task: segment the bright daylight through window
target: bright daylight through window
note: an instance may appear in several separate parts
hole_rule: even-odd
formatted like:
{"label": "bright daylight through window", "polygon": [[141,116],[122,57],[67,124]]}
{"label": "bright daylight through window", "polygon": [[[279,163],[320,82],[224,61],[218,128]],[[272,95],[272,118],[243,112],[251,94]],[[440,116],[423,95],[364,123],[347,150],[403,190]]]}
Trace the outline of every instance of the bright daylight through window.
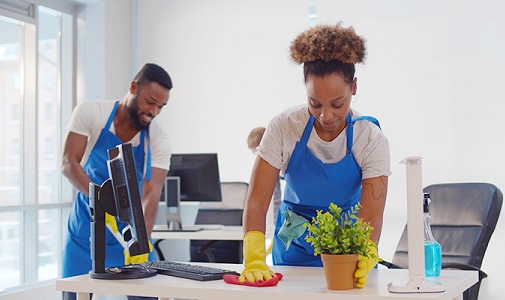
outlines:
{"label": "bright daylight through window", "polygon": [[[63,122],[62,115],[71,113],[62,108],[62,100],[69,102],[63,106],[72,107],[73,99],[62,99],[63,90],[74,85],[65,83],[66,78],[61,73],[71,74],[72,47],[62,41],[68,38],[63,33],[72,32],[73,16],[59,11],[23,2],[26,7],[26,14],[21,14],[15,1],[5,2],[0,0],[0,84],[0,130],[4,147],[0,147],[0,263],[2,267],[0,274],[0,290],[59,277],[61,268],[61,246],[66,227],[64,226],[71,203],[69,199],[62,200],[62,182],[59,165]],[[13,3],[13,8],[10,12],[8,5]],[[30,13],[35,8],[36,14]]]}

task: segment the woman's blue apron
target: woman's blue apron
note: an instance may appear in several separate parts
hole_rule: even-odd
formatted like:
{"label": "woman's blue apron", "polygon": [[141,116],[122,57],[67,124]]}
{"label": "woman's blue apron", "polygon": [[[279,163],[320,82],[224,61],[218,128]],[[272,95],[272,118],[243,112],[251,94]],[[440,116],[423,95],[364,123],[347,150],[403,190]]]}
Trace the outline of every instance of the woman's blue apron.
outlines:
{"label": "woman's blue apron", "polygon": [[363,116],[352,120],[348,113],[346,130],[347,152],[343,159],[335,163],[324,163],[312,154],[307,145],[313,126],[315,118],[311,115],[304,130],[301,138],[295,147],[284,175],[286,183],[283,200],[280,206],[276,222],[272,253],[274,265],[313,266],[323,266],[319,256],[314,256],[314,249],[305,239],[305,231],[300,237],[293,239],[287,251],[284,244],[278,235],[279,231],[283,224],[287,209],[303,217],[310,222],[315,215],[317,210],[327,211],[331,201],[346,211],[358,203],[361,195],[362,173],[360,166],[356,162],[352,153],[353,131],[353,125],[358,120],[367,119],[380,127],[377,120],[372,117]]}
{"label": "woman's blue apron", "polygon": [[[89,205],[89,198],[80,192],[78,192],[71,211],[68,222],[68,231],[67,238],[63,253],[63,259],[62,263],[63,267],[62,277],[67,277],[86,274],[90,271],[92,266],[90,250],[90,233],[91,215]],[[109,131],[117,110],[118,102],[116,102],[107,122],[89,156],[84,168],[91,181],[100,185],[109,178],[107,165],[108,155],[107,150],[123,143],[117,136]],[[118,242],[108,229],[106,229],[106,256],[105,267],[116,266],[124,265],[124,249]],[[149,134],[148,130],[142,130],[141,132],[139,145],[133,148],[138,181],[140,192],[142,194],[143,171],[145,154],[144,149],[144,141],[147,136],[149,142]],[[150,179],[151,169],[151,165],[150,148],[148,143],[148,150],[146,170],[146,179]],[[116,221],[120,233],[127,223],[122,222],[116,217]],[[152,251],[149,255],[149,260],[155,260],[155,255]]]}

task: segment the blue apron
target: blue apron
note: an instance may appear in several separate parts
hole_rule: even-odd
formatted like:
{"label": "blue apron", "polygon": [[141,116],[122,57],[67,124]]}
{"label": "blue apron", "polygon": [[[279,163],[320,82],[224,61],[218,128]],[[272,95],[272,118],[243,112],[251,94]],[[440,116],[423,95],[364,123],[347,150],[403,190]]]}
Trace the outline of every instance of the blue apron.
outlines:
{"label": "blue apron", "polygon": [[[88,273],[92,267],[90,245],[90,233],[91,215],[89,205],[89,198],[80,192],[78,192],[71,211],[68,222],[68,231],[67,238],[63,253],[63,259],[62,263],[63,267],[62,277],[64,278]],[[109,177],[107,165],[108,155],[107,150],[123,143],[117,136],[109,131],[117,110],[118,103],[117,101],[105,126],[101,131],[100,135],[84,167],[85,171],[93,182],[100,185]],[[106,230],[106,256],[105,267],[116,266],[124,265],[124,249],[107,228]],[[138,181],[140,192],[142,195],[143,170],[145,153],[144,150],[144,141],[146,137],[149,141],[149,135],[148,130],[142,130],[141,132],[139,145],[133,148]],[[148,150],[145,179],[150,179],[151,169],[151,165],[150,148],[148,143]],[[126,227],[126,223],[122,222],[116,217],[119,233]],[[149,255],[149,260],[155,260],[155,255],[152,251]]]}
{"label": "blue apron", "polygon": [[286,183],[283,200],[280,206],[276,222],[272,253],[273,263],[277,265],[308,266],[323,266],[319,256],[314,256],[314,249],[305,239],[305,233],[292,241],[288,251],[278,236],[279,231],[283,224],[285,212],[290,210],[306,219],[310,222],[315,215],[317,210],[327,211],[330,201],[336,204],[346,211],[355,205],[360,201],[362,180],[362,172],[352,153],[353,131],[353,125],[358,120],[367,119],[380,127],[377,120],[372,117],[363,116],[352,120],[348,113],[346,130],[347,152],[343,159],[335,163],[324,163],[312,154],[307,145],[313,126],[315,118],[311,114],[300,140],[296,145],[284,175]]}

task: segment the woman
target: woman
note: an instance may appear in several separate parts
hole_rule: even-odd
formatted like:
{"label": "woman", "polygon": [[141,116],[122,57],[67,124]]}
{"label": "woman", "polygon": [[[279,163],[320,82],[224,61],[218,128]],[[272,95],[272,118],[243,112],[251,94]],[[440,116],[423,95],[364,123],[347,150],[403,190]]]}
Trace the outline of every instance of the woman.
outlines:
{"label": "woman", "polygon": [[[366,117],[350,107],[352,97],[357,92],[357,81],[354,64],[363,62],[366,54],[364,39],[357,35],[352,27],[344,28],[339,24],[333,26],[321,25],[308,29],[293,40],[290,48],[292,61],[303,65],[308,103],[286,110],[272,119],[263,137],[253,169],[244,214],[244,249],[245,268],[240,277],[241,282],[247,281],[269,280],[275,275],[265,263],[265,217],[279,172],[285,177],[286,187],[276,223],[272,254],[274,265],[321,266],[320,257],[314,256],[312,246],[304,240],[306,233],[303,223],[311,220],[318,210],[327,210],[329,203],[333,202],[346,210],[359,203],[362,207],[358,216],[375,228],[370,239],[377,244],[380,236],[390,168],[389,142],[380,129],[378,121],[371,117]],[[366,284],[366,274],[376,265],[377,259],[360,258],[356,278],[358,288]]]}

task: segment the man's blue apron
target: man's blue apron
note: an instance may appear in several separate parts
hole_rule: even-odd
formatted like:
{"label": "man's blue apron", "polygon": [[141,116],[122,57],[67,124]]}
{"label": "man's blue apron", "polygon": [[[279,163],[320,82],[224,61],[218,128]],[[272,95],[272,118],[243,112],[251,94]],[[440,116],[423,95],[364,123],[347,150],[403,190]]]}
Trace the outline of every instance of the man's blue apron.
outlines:
{"label": "man's blue apron", "polygon": [[[91,215],[89,205],[89,198],[78,191],[68,222],[68,233],[66,242],[63,253],[63,268],[62,277],[69,277],[88,273],[91,269],[90,238],[90,233]],[[93,182],[100,185],[109,178],[107,165],[108,155],[107,150],[123,143],[117,136],[109,131],[117,110],[118,102],[116,102],[107,122],[90,154],[88,159],[84,167],[85,171]],[[106,231],[106,256],[105,267],[116,266],[124,265],[124,255],[123,248],[107,228]],[[140,193],[142,193],[143,172],[145,152],[144,151],[144,141],[146,137],[149,141],[149,135],[148,130],[142,130],[141,132],[139,145],[133,148],[138,181]],[[146,179],[150,179],[151,166],[150,148],[148,144],[148,150],[146,172]],[[116,217],[116,221],[120,233],[127,223],[122,222]],[[149,255],[149,260],[155,260],[155,255],[152,251]]]}
{"label": "man's blue apron", "polygon": [[312,154],[307,145],[313,126],[315,118],[311,115],[300,140],[296,145],[284,175],[286,183],[284,198],[280,206],[277,218],[272,252],[274,265],[312,266],[323,266],[319,256],[314,256],[314,249],[305,239],[306,231],[299,237],[291,241],[288,251],[278,235],[279,231],[283,224],[287,209],[303,217],[310,222],[315,215],[317,210],[327,211],[330,201],[336,204],[346,211],[355,205],[360,201],[362,176],[361,168],[356,162],[352,153],[353,127],[355,121],[364,119],[372,122],[379,126],[378,122],[375,118],[363,116],[352,120],[348,113],[346,130],[347,146],[347,153],[341,161],[334,163],[324,163]]}

